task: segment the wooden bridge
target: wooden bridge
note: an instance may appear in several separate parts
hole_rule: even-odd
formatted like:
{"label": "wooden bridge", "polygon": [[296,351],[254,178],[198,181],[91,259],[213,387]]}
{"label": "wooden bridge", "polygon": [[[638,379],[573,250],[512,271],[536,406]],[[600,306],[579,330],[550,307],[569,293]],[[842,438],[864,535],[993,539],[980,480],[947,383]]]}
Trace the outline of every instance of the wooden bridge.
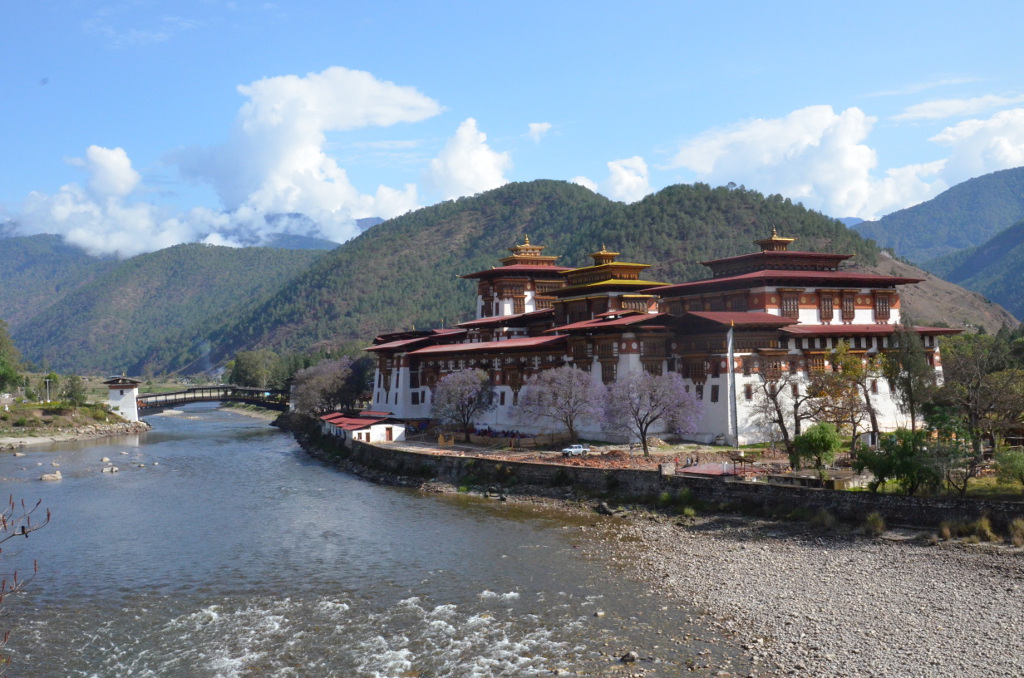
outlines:
{"label": "wooden bridge", "polygon": [[284,411],[289,405],[289,392],[274,390],[223,385],[195,387],[176,392],[141,395],[137,396],[137,407],[140,414],[152,414],[161,409],[199,402],[239,402],[256,404],[266,408]]}

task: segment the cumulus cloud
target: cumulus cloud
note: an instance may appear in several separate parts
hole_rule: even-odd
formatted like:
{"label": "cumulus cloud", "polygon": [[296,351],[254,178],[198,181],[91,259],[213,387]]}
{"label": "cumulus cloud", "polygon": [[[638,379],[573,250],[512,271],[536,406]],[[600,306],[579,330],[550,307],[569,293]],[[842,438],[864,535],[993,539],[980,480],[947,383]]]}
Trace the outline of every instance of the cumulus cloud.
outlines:
{"label": "cumulus cloud", "polygon": [[552,127],[551,123],[544,122],[540,123],[528,123],[528,136],[535,142],[539,142],[549,132]]}
{"label": "cumulus cloud", "polygon": [[370,216],[394,217],[416,206],[416,189],[408,185],[400,189],[381,186],[374,195],[361,194],[351,183],[345,170],[325,153],[326,132],[420,121],[441,113],[441,105],[413,88],[382,81],[366,72],[336,67],[302,77],[292,75],[267,78],[237,89],[249,99],[239,111],[229,142],[212,149],[188,149],[172,155],[186,176],[213,184],[225,207],[232,211],[246,205],[260,212],[301,212],[324,224],[338,236],[353,235],[352,219]]}
{"label": "cumulus cloud", "polygon": [[592,180],[584,176],[577,176],[569,180],[570,182],[587,188],[597,194],[599,190],[598,184]]}
{"label": "cumulus cloud", "polygon": [[930,101],[908,107],[903,113],[892,117],[894,121],[902,121],[936,119],[972,115],[977,115],[984,112],[1013,105],[1024,101],[1024,94],[1010,97],[991,95],[985,96],[966,99],[947,99]]}
{"label": "cumulus cloud", "polygon": [[200,208],[181,213],[145,201],[150,194],[124,149],[90,146],[83,157],[68,161],[87,172],[85,187],[75,182],[64,186],[51,196],[37,191],[29,195],[18,218],[22,232],[55,233],[95,254],[116,254],[125,257],[185,242],[201,241],[236,246],[261,244],[279,232],[343,242],[359,233],[354,219],[365,217],[395,217],[419,206],[417,188],[413,183],[399,187],[379,186],[373,194],[363,194],[351,183],[345,170],[325,152],[326,132],[420,121],[442,112],[438,103],[414,89],[379,80],[368,73],[336,67],[302,77],[286,76],[268,78],[237,88],[248,98],[239,111],[228,141],[214,148],[188,148],[169,155],[186,178],[214,186],[224,210]]}
{"label": "cumulus cloud", "polygon": [[870,218],[926,200],[948,186],[938,175],[941,164],[933,163],[890,169],[881,180],[872,174],[878,164],[876,152],[864,143],[876,119],[853,107],[837,113],[830,106],[820,105],[797,110],[782,118],[750,120],[727,128],[708,131],[686,143],[672,160],[669,167],[686,167],[696,172],[700,179],[715,184],[742,183],[766,193],[779,193],[834,216],[855,216]]}
{"label": "cumulus cloud", "polygon": [[987,120],[971,119],[947,128],[931,138],[932,142],[951,148],[951,154],[945,162],[942,172],[947,181],[954,184],[975,176],[1003,169],[1024,166],[1024,107],[998,112]]}
{"label": "cumulus cloud", "polygon": [[607,163],[609,170],[609,177],[600,184],[600,192],[613,199],[630,203],[638,201],[652,192],[649,180],[649,171],[646,163],[640,155],[629,158],[616,160]]}
{"label": "cumulus cloud", "polygon": [[431,161],[427,180],[446,200],[473,194],[499,187],[509,182],[504,175],[512,167],[509,153],[495,151],[486,143],[487,135],[479,130],[475,119],[467,118],[458,128],[455,135],[449,138],[439,155]]}

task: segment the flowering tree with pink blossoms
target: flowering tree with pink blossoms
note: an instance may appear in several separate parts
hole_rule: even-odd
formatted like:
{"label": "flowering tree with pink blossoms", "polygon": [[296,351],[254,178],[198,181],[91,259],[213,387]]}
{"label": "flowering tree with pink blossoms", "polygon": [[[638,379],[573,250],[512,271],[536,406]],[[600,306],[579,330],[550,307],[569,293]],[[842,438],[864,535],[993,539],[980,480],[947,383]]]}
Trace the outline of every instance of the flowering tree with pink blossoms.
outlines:
{"label": "flowering tree with pink blossoms", "polygon": [[447,374],[438,382],[433,395],[432,416],[442,425],[456,427],[463,431],[468,442],[473,423],[476,417],[489,411],[495,407],[493,387],[486,372],[479,369],[464,369]]}
{"label": "flowering tree with pink blossoms", "polygon": [[524,384],[524,391],[518,406],[518,419],[535,424],[546,420],[560,424],[567,432],[572,442],[578,441],[577,425],[587,419],[600,420],[603,414],[605,395],[605,388],[588,372],[568,365],[544,371],[530,377]]}
{"label": "flowering tree with pink blossoms", "polygon": [[606,401],[604,427],[606,431],[618,433],[627,432],[633,437],[638,437],[642,445],[644,456],[649,456],[648,433],[654,425],[659,423],[675,433],[682,433],[694,430],[702,415],[701,403],[685,389],[682,377],[677,373],[669,373],[662,376],[653,376],[645,371],[640,371],[610,385]]}

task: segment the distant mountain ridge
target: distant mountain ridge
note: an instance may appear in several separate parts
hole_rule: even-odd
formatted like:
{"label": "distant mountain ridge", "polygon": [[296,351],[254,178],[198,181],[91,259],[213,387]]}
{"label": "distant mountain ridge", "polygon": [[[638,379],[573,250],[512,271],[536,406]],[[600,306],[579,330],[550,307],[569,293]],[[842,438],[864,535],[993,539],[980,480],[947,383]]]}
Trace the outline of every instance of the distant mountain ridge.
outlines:
{"label": "distant mountain ridge", "polygon": [[1024,220],[997,234],[987,242],[977,247],[969,248],[926,263],[925,268],[949,281],[980,293],[1003,306],[1017,317],[1024,317]]}
{"label": "distant mountain ridge", "polygon": [[869,221],[854,225],[853,229],[864,236],[875,240],[880,246],[890,248],[898,255],[919,264],[951,254],[959,250],[982,245],[1001,231],[1024,219],[1024,167],[995,172],[966,181],[950,188],[931,200],[890,214],[876,221]]}

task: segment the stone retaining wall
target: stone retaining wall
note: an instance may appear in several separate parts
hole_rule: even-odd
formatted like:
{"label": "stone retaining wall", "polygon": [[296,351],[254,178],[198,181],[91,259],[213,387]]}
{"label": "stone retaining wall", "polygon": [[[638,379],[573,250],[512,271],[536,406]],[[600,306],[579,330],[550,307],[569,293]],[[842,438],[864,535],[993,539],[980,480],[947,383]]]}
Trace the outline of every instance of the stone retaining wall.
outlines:
{"label": "stone retaining wall", "polygon": [[663,465],[665,473],[653,470],[603,469],[531,462],[508,461],[483,457],[425,453],[364,443],[356,441],[348,461],[381,472],[442,479],[455,483],[471,479],[477,484],[530,485],[555,487],[564,486],[596,493],[609,493],[623,498],[650,499],[664,492],[688,490],[694,499],[704,503],[747,510],[801,508],[812,510],[824,509],[843,520],[857,523],[870,513],[877,512],[885,518],[887,524],[936,528],[943,520],[974,520],[986,514],[997,529],[1002,530],[1012,519],[1024,517],[1024,503],[963,499],[955,497],[910,497],[898,495],[843,491],[674,475],[674,465]]}

